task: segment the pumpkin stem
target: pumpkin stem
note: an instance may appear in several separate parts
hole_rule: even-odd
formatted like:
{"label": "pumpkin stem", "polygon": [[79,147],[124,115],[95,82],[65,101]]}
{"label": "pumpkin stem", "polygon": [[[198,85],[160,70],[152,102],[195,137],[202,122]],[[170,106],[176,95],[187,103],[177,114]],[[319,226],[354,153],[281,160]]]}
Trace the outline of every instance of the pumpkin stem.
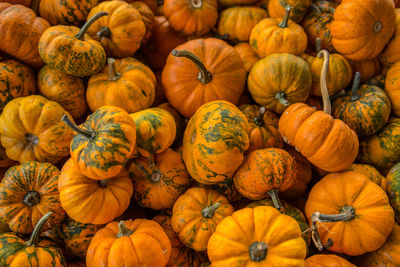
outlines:
{"label": "pumpkin stem", "polygon": [[273,189],[267,192],[268,194],[271,198],[273,202],[275,208],[278,209],[278,210],[283,208],[283,207],[280,200],[278,193],[278,190],[277,189]]}
{"label": "pumpkin stem", "polygon": [[287,5],[285,8],[285,14],[283,20],[278,26],[281,28],[287,28],[288,26],[289,19],[291,10],[292,9],[290,5]]}
{"label": "pumpkin stem", "polygon": [[162,174],[158,171],[154,171],[156,172],[153,172],[151,176],[151,180],[154,182],[159,182],[161,180]]}
{"label": "pumpkin stem", "polygon": [[263,118],[266,111],[266,109],[263,105],[259,110],[257,115],[254,119],[254,123],[258,126],[260,127],[264,126],[264,122]]}
{"label": "pumpkin stem", "polygon": [[190,5],[194,8],[201,8],[202,6],[202,0],[190,0],[189,3],[190,1]]}
{"label": "pumpkin stem", "polygon": [[199,71],[198,78],[196,78],[204,84],[211,82],[212,78],[212,74],[208,71],[204,65],[198,57],[192,53],[186,50],[177,50],[175,49],[171,52],[173,56],[178,57],[184,57],[189,59],[190,60],[198,67]]}
{"label": "pumpkin stem", "polygon": [[115,59],[113,58],[108,58],[107,60],[108,66],[109,78],[108,76],[109,81],[114,81],[119,79],[120,77],[120,73],[118,73],[115,69]]}
{"label": "pumpkin stem", "polygon": [[101,17],[104,16],[108,15],[108,12],[103,11],[96,14],[88,20],[86,22],[75,36],[78,40],[84,40],[84,35],[89,27]]}
{"label": "pumpkin stem", "polygon": [[316,52],[319,53],[321,51],[322,47],[322,42],[321,38],[317,37],[315,42]]}
{"label": "pumpkin stem", "polygon": [[111,36],[111,32],[109,28],[110,27],[104,26],[97,32],[97,36],[101,41],[101,38],[105,37],[106,38],[110,38]]}
{"label": "pumpkin stem", "polygon": [[210,206],[206,206],[208,207],[203,208],[201,212],[203,217],[206,218],[211,218],[213,217],[215,212],[215,211],[222,205],[218,202],[213,204]]}
{"label": "pumpkin stem", "polygon": [[29,239],[25,244],[27,245],[25,246],[36,246],[39,240],[40,233],[43,226],[43,225],[53,213],[54,212],[49,212],[42,216],[41,218],[36,224],[32,233]]}
{"label": "pumpkin stem", "polygon": [[38,145],[39,141],[39,139],[36,135],[28,133],[25,135],[25,139],[28,147],[32,147],[31,148],[37,145]]}
{"label": "pumpkin stem", "polygon": [[250,259],[253,261],[258,262],[264,260],[267,254],[268,249],[268,245],[266,243],[262,242],[255,242],[249,247],[249,251]]}
{"label": "pumpkin stem", "polygon": [[285,106],[288,106],[289,104],[287,99],[285,98],[286,96],[284,92],[278,92],[275,94],[275,98],[277,98],[279,102],[280,103]]}
{"label": "pumpkin stem", "polygon": [[64,114],[61,119],[66,125],[74,131],[86,137],[87,138],[92,140],[94,137],[94,132],[86,130],[84,130],[80,128],[73,122],[71,120],[66,114]]}
{"label": "pumpkin stem", "polygon": [[109,178],[102,180],[98,180],[98,182],[97,182],[100,187],[103,188],[107,188],[110,178]]}
{"label": "pumpkin stem", "polygon": [[331,106],[328,89],[327,86],[327,73],[329,66],[329,52],[326,50],[322,50],[318,53],[317,57],[324,57],[323,67],[322,67],[320,79],[320,83],[321,91],[323,102],[323,111],[328,114],[331,114]]}
{"label": "pumpkin stem", "polygon": [[374,25],[374,31],[375,33],[379,33],[382,29],[382,23],[378,21],[378,23],[377,21]]}
{"label": "pumpkin stem", "polygon": [[358,94],[359,85],[360,85],[361,74],[360,72],[356,72],[355,75],[352,87],[351,96],[351,101],[355,101],[359,99],[360,98]]}
{"label": "pumpkin stem", "polygon": [[23,198],[23,203],[28,206],[31,207],[32,207],[40,203],[41,198],[39,192],[35,191],[28,191]]}
{"label": "pumpkin stem", "polygon": [[118,223],[118,227],[119,231],[117,235],[117,239],[118,238],[125,236],[129,236],[135,232],[126,227],[125,223],[123,222],[125,221],[121,221]]}

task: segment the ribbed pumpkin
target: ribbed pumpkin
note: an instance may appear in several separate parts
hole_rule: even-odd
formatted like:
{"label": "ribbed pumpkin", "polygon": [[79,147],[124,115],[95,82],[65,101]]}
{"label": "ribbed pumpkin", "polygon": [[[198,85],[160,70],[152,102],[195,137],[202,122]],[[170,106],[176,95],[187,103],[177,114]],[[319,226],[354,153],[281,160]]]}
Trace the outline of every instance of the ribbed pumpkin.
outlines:
{"label": "ribbed pumpkin", "polygon": [[334,266],[341,267],[355,267],[357,266],[353,264],[343,258],[333,254],[316,254],[306,259],[305,266],[306,267],[336,267]]}
{"label": "ribbed pumpkin", "polygon": [[73,138],[70,147],[70,151],[71,157],[81,174],[97,180],[101,180],[113,177],[120,173],[128,159],[133,153],[136,143],[136,130],[135,123],[127,112],[119,108],[111,106],[105,106],[100,108],[89,116],[85,122],[79,127],[74,124],[64,115],[62,121],[77,133]]}
{"label": "ribbed pumpkin", "polygon": [[165,0],[163,4],[163,12],[170,23],[171,27],[175,29],[176,31],[181,32],[186,35],[191,35],[200,36],[205,34],[209,32],[211,28],[215,26],[217,21],[218,16],[217,7],[218,9],[218,4],[217,0]]}
{"label": "ribbed pumpkin", "polygon": [[0,265],[5,266],[24,266],[39,267],[43,266],[64,267],[65,266],[65,260],[61,251],[54,242],[51,242],[47,240],[39,240],[40,232],[47,219],[53,215],[50,211],[38,221],[33,232],[28,241],[25,240],[19,237],[14,233],[8,233],[0,234]]}
{"label": "ribbed pumpkin", "polygon": [[355,172],[350,171],[339,173],[332,173],[327,175],[314,186],[311,191],[308,198],[305,209],[305,213],[313,230],[313,239],[318,249],[321,250],[325,247],[331,251],[338,253],[342,253],[353,256],[359,255],[376,250],[382,246],[393,228],[394,220],[394,214],[393,210],[390,206],[388,197],[382,188],[369,180],[365,175]]}
{"label": "ribbed pumpkin", "polygon": [[285,15],[285,8],[287,5],[291,6],[291,13],[289,18],[295,22],[300,23],[310,6],[311,2],[311,0],[277,0],[269,0],[268,7],[268,11],[271,18],[283,18]]}
{"label": "ribbed pumpkin", "polygon": [[186,122],[184,117],[174,108],[172,106],[169,102],[165,103],[164,103],[158,106],[158,108],[163,109],[169,112],[174,118],[176,126],[176,133],[175,137],[174,144],[178,144],[182,141],[184,132],[186,127]]}
{"label": "ribbed pumpkin", "polygon": [[0,50],[34,67],[40,67],[43,63],[40,57],[37,49],[39,40],[41,36],[50,25],[47,21],[42,18],[36,16],[36,14],[30,9],[24,6],[18,5],[11,5],[7,3],[0,3],[0,39],[2,40],[0,43]]}
{"label": "ribbed pumpkin", "polygon": [[55,163],[68,155],[70,142],[73,137],[73,132],[61,121],[61,117],[65,115],[70,118],[69,113],[62,108],[57,102],[50,101],[43,97],[38,95],[17,98],[9,102],[4,109],[0,117],[0,122],[1,144],[6,149],[6,153],[9,158],[21,162],[29,161],[33,160],[43,162]]}
{"label": "ribbed pumpkin", "polygon": [[267,18],[260,21],[251,31],[249,42],[251,46],[260,58],[262,58],[275,53],[287,53],[299,56],[304,53],[308,43],[307,36],[302,27],[289,19],[289,17],[291,10],[291,6],[286,6],[284,19]]}
{"label": "ribbed pumpkin", "polygon": [[21,234],[31,234],[35,226],[43,215],[50,211],[54,213],[45,225],[45,230],[51,227],[58,224],[63,220],[65,213],[61,206],[59,196],[59,192],[57,187],[59,178],[60,171],[54,166],[48,163],[41,163],[33,161],[29,161],[20,165],[12,167],[8,170],[0,184],[0,216],[4,222],[8,223],[12,231]]}
{"label": "ribbed pumpkin", "polygon": [[90,38],[86,33],[87,29],[99,18],[108,14],[107,12],[97,14],[84,24],[81,29],[74,26],[69,26],[59,25],[48,28],[42,35],[39,41],[38,48],[40,56],[44,62],[54,68],[71,75],[81,77],[90,76],[100,71],[104,66],[106,62],[106,53],[100,43]]}
{"label": "ribbed pumpkin", "polygon": [[115,60],[112,58],[108,58],[108,65],[99,73],[94,75],[89,79],[88,86],[86,93],[86,99],[91,110],[94,111],[103,106],[114,106],[119,107],[130,113],[139,111],[144,109],[150,107],[154,100],[155,94],[156,79],[154,74],[151,69],[139,61],[133,58],[126,58],[119,60]]}
{"label": "ribbed pumpkin", "polygon": [[400,164],[398,163],[392,167],[388,173],[387,178],[387,191],[389,196],[390,202],[395,212],[397,222],[400,222]]}
{"label": "ribbed pumpkin", "polygon": [[70,158],[63,166],[59,180],[58,186],[60,194],[60,200],[63,208],[71,218],[81,223],[104,224],[109,222],[121,215],[128,208],[133,191],[131,179],[126,171],[122,170],[118,176],[100,181],[89,178],[81,174],[79,170]]}
{"label": "ribbed pumpkin", "polygon": [[364,85],[360,87],[360,73],[357,72],[354,79],[352,90],[344,96],[337,98],[333,104],[333,116],[344,121],[360,137],[371,135],[375,133],[385,126],[390,117],[391,109],[391,104],[389,99],[383,90],[375,86]]}
{"label": "ribbed pumpkin", "polygon": [[196,251],[205,251],[207,248],[207,244],[210,237],[223,218],[232,214],[234,210],[225,197],[212,190],[198,187],[192,187],[177,199],[173,207],[171,221],[173,230],[177,233],[180,239],[186,246],[195,250]]}
{"label": "ribbed pumpkin", "polygon": [[37,81],[38,89],[41,94],[48,99],[56,102],[60,104],[65,110],[69,112],[74,119],[80,118],[87,110],[87,105],[85,97],[85,88],[83,80],[81,78],[70,75],[56,69],[51,68],[49,65],[44,65],[41,69],[38,74]]}
{"label": "ribbed pumpkin", "polygon": [[206,103],[216,100],[225,100],[234,104],[238,103],[239,98],[243,91],[246,80],[246,71],[242,62],[238,54],[233,47],[221,40],[213,38],[197,39],[185,43],[176,47],[168,57],[167,61],[162,73],[162,85],[166,96],[168,100],[180,113],[186,117],[191,117],[199,107]]}
{"label": "ribbed pumpkin", "polygon": [[154,26],[154,14],[150,7],[145,3],[140,1],[135,1],[131,3],[132,6],[137,9],[141,16],[141,18],[145,26],[146,30],[145,34],[142,40],[142,44],[143,44],[147,43],[149,39],[152,34]]}
{"label": "ribbed pumpkin", "polygon": [[400,42],[400,9],[396,7],[395,11],[396,15],[396,22],[394,35],[387,45],[386,46],[382,53],[379,55],[379,59],[381,63],[387,66],[395,63],[400,60],[400,52],[399,48]]}
{"label": "ribbed pumpkin", "polygon": [[255,52],[247,42],[241,42],[243,43],[239,43],[236,45],[234,47],[236,51],[239,55],[243,62],[246,72],[249,72],[252,67],[259,59]]}
{"label": "ribbed pumpkin", "polygon": [[129,173],[133,183],[134,193],[134,197],[138,204],[144,207],[158,210],[172,208],[177,198],[184,193],[190,184],[189,175],[183,163],[181,156],[176,152],[169,148],[162,152],[154,155],[154,161],[141,157],[135,160],[131,165],[129,169]]}
{"label": "ribbed pumpkin", "polygon": [[376,75],[378,75],[381,71],[381,66],[377,56],[375,58],[367,60],[359,61],[354,61],[350,60],[353,70],[354,73],[359,72],[361,73],[361,82],[364,82],[371,79],[372,78]]}
{"label": "ribbed pumpkin", "polygon": [[238,108],[229,102],[223,101],[214,101],[200,107],[193,117],[189,121],[183,139],[183,159],[187,169],[191,177],[200,183],[207,184],[213,184],[224,181],[227,178],[232,177],[236,170],[242,163],[244,159],[244,154],[249,146],[249,125],[246,118]]}
{"label": "ribbed pumpkin", "polygon": [[5,105],[10,101],[15,98],[26,96],[34,94],[36,90],[35,77],[32,69],[28,66],[16,60],[5,60],[0,62],[0,111],[2,111]]}
{"label": "ribbed pumpkin", "polygon": [[253,208],[247,208],[236,211],[232,215],[227,217],[219,223],[215,232],[211,237],[208,244],[207,253],[212,265],[217,267],[228,266],[279,266],[284,267],[295,266],[297,267],[304,266],[304,259],[306,255],[306,245],[301,236],[301,231],[297,222],[289,216],[280,213],[276,209],[266,206],[261,206]]}
{"label": "ribbed pumpkin", "polygon": [[255,102],[277,113],[281,113],[290,105],[297,102],[305,102],[308,98],[312,83],[312,78],[310,68],[306,61],[296,56],[289,54],[273,54],[257,62],[252,68],[249,74],[247,84],[251,95]]}
{"label": "ribbed pumpkin", "polygon": [[400,117],[400,79],[398,78],[400,74],[400,62],[398,62],[393,65],[390,68],[386,75],[385,84],[385,90],[390,99],[392,106],[392,110],[393,114],[399,117]]}
{"label": "ribbed pumpkin", "polygon": [[[171,250],[171,243],[162,227],[155,221],[143,219],[138,219],[134,220],[130,220],[110,223],[96,233],[91,242],[87,254],[86,261],[87,267],[108,266],[165,266],[170,258]],[[122,257],[121,252],[125,252]]]}
{"label": "ribbed pumpkin", "polygon": [[229,40],[248,41],[249,39],[252,28],[261,20],[268,17],[268,14],[266,10],[259,7],[251,6],[236,6],[223,10],[220,15],[218,25],[218,33],[221,35],[227,34],[227,37]]}
{"label": "ribbed pumpkin", "polygon": [[353,171],[358,172],[363,174],[373,182],[378,185],[387,192],[387,180],[376,168],[371,165],[366,164],[354,163],[356,164],[352,164],[348,170],[349,171]]}
{"label": "ribbed pumpkin", "polygon": [[334,15],[334,20],[330,26],[333,46],[340,53],[346,57],[353,60],[360,61],[367,59],[371,59],[379,55],[392,36],[394,32],[396,16],[393,0],[347,0],[339,5],[336,9]]}
{"label": "ribbed pumpkin", "polygon": [[146,27],[138,10],[133,6],[123,1],[105,1],[93,8],[91,10],[86,19],[89,20],[97,14],[101,12],[106,12],[109,14],[97,20],[86,32],[94,39],[100,42],[105,49],[108,55],[114,57],[121,58],[133,56],[135,52],[139,49],[141,43],[146,33]]}

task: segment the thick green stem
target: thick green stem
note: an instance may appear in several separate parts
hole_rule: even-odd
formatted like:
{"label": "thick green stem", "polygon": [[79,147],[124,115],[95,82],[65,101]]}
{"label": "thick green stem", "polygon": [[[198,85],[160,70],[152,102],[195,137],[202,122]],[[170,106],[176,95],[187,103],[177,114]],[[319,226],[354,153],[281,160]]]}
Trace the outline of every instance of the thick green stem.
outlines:
{"label": "thick green stem", "polygon": [[212,78],[212,74],[208,71],[204,65],[198,57],[192,53],[186,50],[177,50],[175,49],[171,52],[173,56],[178,57],[184,57],[190,60],[197,66],[199,70],[198,79],[200,81],[204,84],[211,82]]}
{"label": "thick green stem", "polygon": [[267,254],[268,250],[268,246],[266,243],[262,242],[254,242],[249,248],[249,255],[251,260],[255,262],[258,262],[264,260]]}
{"label": "thick green stem", "polygon": [[275,208],[278,209],[278,210],[283,208],[283,207],[280,200],[278,193],[278,190],[277,189],[273,189],[267,192],[268,194],[271,198]]}
{"label": "thick green stem", "polygon": [[202,216],[205,218],[211,218],[213,217],[215,212],[215,211],[222,205],[218,202],[210,206],[206,207],[202,210]]}
{"label": "thick green stem", "polygon": [[283,20],[279,25],[280,28],[286,28],[288,27],[289,17],[290,19],[291,6],[289,5],[288,4],[285,8],[285,14]]}
{"label": "thick green stem", "polygon": [[31,235],[29,240],[26,242],[26,246],[35,246],[38,244],[39,240],[40,233],[43,226],[43,225],[53,213],[54,212],[48,212],[48,213],[41,217],[41,219],[37,222]]}
{"label": "thick green stem", "polygon": [[117,235],[117,239],[118,238],[125,236],[129,236],[135,232],[126,227],[125,223],[123,222],[125,221],[120,221],[118,224],[119,231]]}
{"label": "thick green stem", "polygon": [[360,72],[356,72],[355,75],[352,87],[351,96],[351,101],[355,101],[359,99],[358,91],[360,84],[361,77],[361,73]]}
{"label": "thick green stem", "polygon": [[331,114],[331,106],[328,89],[327,86],[327,74],[329,66],[329,52],[326,50],[322,50],[318,53],[317,57],[324,57],[323,67],[322,68],[320,78],[320,83],[321,91],[323,102],[323,111],[328,114]]}
{"label": "thick green stem", "polygon": [[28,206],[31,207],[35,206],[40,203],[41,197],[40,198],[40,193],[36,191],[28,191],[23,198],[23,203]]}
{"label": "thick green stem", "polygon": [[275,94],[275,98],[277,98],[280,104],[285,105],[283,106],[288,106],[289,104],[287,99],[285,98],[286,96],[284,92],[278,92]]}
{"label": "thick green stem", "polygon": [[102,180],[98,180],[98,185],[102,188],[107,188],[108,186],[108,184],[110,180],[110,178],[109,178]]}
{"label": "thick green stem", "polygon": [[316,49],[316,52],[319,53],[321,51],[322,47],[322,42],[321,38],[317,37],[315,42],[316,46],[315,45]]}
{"label": "thick green stem", "polygon": [[86,137],[87,138],[92,140],[94,137],[94,132],[90,131],[84,130],[80,128],[73,122],[71,120],[66,114],[64,114],[61,119],[66,125],[74,131]]}
{"label": "thick green stem", "polygon": [[109,28],[110,27],[104,26],[97,32],[97,36],[101,41],[101,38],[105,37],[106,38],[110,38],[111,36],[111,32]]}
{"label": "thick green stem", "polygon": [[260,127],[264,126],[264,115],[266,111],[266,108],[262,106],[259,110],[257,115],[254,119],[254,123],[258,126]]}
{"label": "thick green stem", "polygon": [[96,14],[87,21],[86,22],[82,27],[78,33],[76,34],[75,38],[76,38],[83,41],[84,39],[84,35],[90,26],[101,17],[104,16],[108,15],[108,12],[104,12],[104,11]]}
{"label": "thick green stem", "polygon": [[114,81],[119,79],[120,77],[120,73],[117,72],[115,68],[115,59],[113,58],[109,58],[107,59],[108,67],[109,77],[107,78],[111,81]]}

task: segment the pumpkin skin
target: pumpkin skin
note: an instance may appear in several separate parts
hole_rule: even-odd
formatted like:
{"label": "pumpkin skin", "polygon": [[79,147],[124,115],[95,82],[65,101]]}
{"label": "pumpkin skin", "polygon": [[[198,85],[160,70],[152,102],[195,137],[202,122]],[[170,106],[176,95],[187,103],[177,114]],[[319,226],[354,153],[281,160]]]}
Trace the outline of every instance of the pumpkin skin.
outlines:
{"label": "pumpkin skin", "polygon": [[198,187],[192,187],[177,199],[172,210],[171,224],[173,229],[178,235],[184,245],[196,251],[206,251],[208,241],[211,235],[215,230],[217,225],[221,222],[223,218],[232,214],[234,210],[225,197],[212,190]]}
{"label": "pumpkin skin", "polygon": [[237,107],[230,103],[225,101],[214,101],[200,107],[193,117],[190,119],[184,134],[183,143],[183,159],[190,176],[198,182],[204,184],[215,184],[233,176],[235,172],[243,162],[245,152],[249,146],[249,125],[246,118]]}
{"label": "pumpkin skin", "polygon": [[379,59],[381,63],[387,66],[395,63],[400,60],[400,53],[398,48],[400,44],[400,9],[396,7],[395,11],[396,15],[396,21],[395,30],[394,34],[392,38],[386,46],[382,53],[379,55]]}
{"label": "pumpkin skin", "polygon": [[311,3],[311,0],[283,0],[285,1],[277,0],[269,0],[268,9],[269,14],[271,18],[283,18],[285,14],[285,6],[290,5],[292,9],[291,10],[290,19],[297,23],[300,23],[307,12]]}
{"label": "pumpkin skin", "polygon": [[333,254],[316,254],[306,259],[305,266],[308,267],[355,267],[357,266],[349,262],[343,258]]}
{"label": "pumpkin skin", "polygon": [[257,62],[252,68],[249,74],[247,84],[251,95],[255,102],[277,113],[281,113],[290,105],[297,102],[305,102],[308,98],[312,83],[312,78],[310,68],[306,61],[300,58],[290,54],[273,54]]}
{"label": "pumpkin skin", "polygon": [[53,226],[58,224],[63,220],[65,213],[61,206],[59,196],[59,192],[57,187],[59,178],[60,171],[54,166],[48,163],[41,163],[33,161],[29,161],[20,165],[12,167],[8,170],[0,184],[0,216],[4,222],[8,223],[11,230],[20,234],[31,234],[36,224],[44,214],[50,211],[54,213],[43,228],[48,229]]}
{"label": "pumpkin skin", "polygon": [[197,182],[194,182],[191,186],[197,187],[201,187],[213,190],[226,197],[227,199],[230,203],[239,201],[241,198],[240,194],[237,191],[233,183],[233,178],[227,178],[223,181],[215,184],[209,185],[201,184]]}
{"label": "pumpkin skin", "polygon": [[387,190],[390,201],[391,204],[395,212],[397,222],[400,222],[400,203],[399,196],[400,192],[399,188],[400,184],[400,164],[397,163],[397,164],[392,167],[388,173],[387,178]]}
{"label": "pumpkin skin", "polygon": [[400,62],[398,62],[391,66],[389,70],[386,75],[385,84],[385,90],[391,102],[392,106],[392,110],[393,114],[399,117],[400,115],[400,103],[399,99],[400,91],[400,80],[398,79],[400,72]]}
{"label": "pumpkin skin", "polygon": [[234,47],[236,51],[239,55],[242,60],[247,73],[249,72],[252,67],[259,59],[255,52],[254,51],[248,43],[243,42],[236,45]]}
{"label": "pumpkin skin", "polygon": [[34,67],[40,67],[43,63],[40,57],[37,49],[39,40],[46,29],[50,27],[50,24],[44,19],[36,16],[36,14],[30,9],[24,6],[18,5],[11,5],[7,3],[0,3],[0,37],[2,41],[0,44],[0,50]]}
{"label": "pumpkin skin", "polygon": [[[301,236],[300,228],[297,222],[289,216],[280,213],[276,209],[266,206],[261,206],[253,208],[247,208],[236,211],[232,215],[227,217],[219,223],[215,232],[211,237],[208,244],[207,252],[212,266],[230,266],[234,267],[245,266],[280,266],[284,267],[293,266],[304,266],[304,259],[306,255],[306,245]],[[258,244],[263,244],[268,246],[268,251],[267,253],[264,246],[260,252],[254,249]]]}
{"label": "pumpkin skin", "polygon": [[142,40],[142,44],[143,44],[147,43],[149,39],[152,34],[154,26],[154,13],[146,3],[140,1],[136,1],[131,3],[132,6],[137,9],[137,10],[140,14],[142,18],[142,20],[145,26],[146,30],[145,34]]}
{"label": "pumpkin skin", "polygon": [[182,0],[165,0],[163,6],[163,12],[166,17],[170,23],[171,27],[177,31],[187,35],[201,36],[209,32],[211,28],[215,26],[217,21],[218,15],[217,8],[218,10],[218,4],[217,0],[192,0],[188,1]]}
{"label": "pumpkin skin", "polygon": [[174,117],[166,110],[158,108],[149,108],[129,115],[135,123],[136,127],[136,149],[142,156],[147,157],[155,153],[160,153],[167,149],[172,144],[175,139],[176,133],[176,123]]}
{"label": "pumpkin skin", "polygon": [[142,157],[134,160],[129,169],[130,176],[133,181],[134,197],[137,202],[140,206],[157,210],[172,208],[173,205],[178,197],[184,193],[190,184],[189,175],[183,163],[181,156],[176,152],[169,148],[164,151],[154,156],[154,167],[150,166],[148,159]]}
{"label": "pumpkin skin", "polygon": [[334,15],[334,20],[331,24],[332,43],[335,49],[344,56],[352,60],[361,61],[367,59],[371,59],[379,55],[392,36],[394,32],[396,17],[393,0],[385,0],[381,1],[375,0],[352,0],[341,3],[336,9]]}
{"label": "pumpkin skin", "polygon": [[38,89],[41,94],[48,99],[56,102],[60,104],[65,110],[69,112],[74,119],[80,118],[85,113],[87,109],[87,105],[85,97],[85,87],[82,79],[65,73],[61,71],[52,68],[48,65],[44,65],[41,69],[38,74],[37,81]]}
{"label": "pumpkin skin", "polygon": [[123,109],[129,113],[137,112],[146,108],[150,107],[154,100],[155,96],[156,77],[150,68],[133,58],[123,58],[125,59],[118,60],[108,59],[108,65],[99,73],[94,75],[89,79],[88,86],[86,93],[86,99],[91,110],[94,111],[103,106],[115,106]]}
{"label": "pumpkin skin", "polygon": [[334,244],[328,250],[338,253],[343,253],[348,255],[355,256],[376,250],[383,245],[387,237],[390,233],[393,227],[394,221],[394,214],[393,210],[390,206],[388,197],[382,188],[369,180],[365,175],[355,172],[350,171],[346,172],[329,174],[322,179],[311,189],[305,208],[306,217],[310,220],[313,213],[317,211],[324,214],[337,214],[345,211],[345,208],[350,208],[349,214],[353,215],[345,221],[326,223],[317,222],[317,229],[324,245],[330,238]]}
{"label": "pumpkin skin", "polygon": [[225,100],[237,105],[240,96],[243,92],[246,81],[246,71],[242,62],[238,54],[233,47],[221,40],[213,38],[206,39],[197,39],[190,41],[178,46],[175,50],[186,50],[197,56],[204,65],[207,70],[201,73],[209,72],[212,75],[205,74],[199,80],[199,68],[192,61],[185,58],[169,55],[165,66],[162,73],[162,85],[166,96],[169,102],[183,115],[188,118],[192,116],[201,105],[216,100]]}
{"label": "pumpkin skin", "polygon": [[[104,266],[165,266],[170,257],[171,251],[171,243],[162,227],[155,221],[143,219],[137,219],[118,222],[111,222],[97,232],[91,242],[87,254],[86,261],[87,267]],[[125,255],[121,256],[121,250]],[[126,227],[122,228],[121,223]]]}
{"label": "pumpkin skin", "polygon": [[375,75],[379,74],[381,70],[381,66],[379,61],[377,57],[369,60],[357,61],[351,61],[350,59],[350,64],[352,65],[353,71],[354,73],[359,72],[361,73],[361,82],[365,82],[369,80],[375,76]]}
{"label": "pumpkin skin", "polygon": [[[90,10],[87,19],[88,20],[96,14],[100,12],[108,12],[108,15],[99,19],[88,29],[87,33],[95,40],[101,43],[108,55],[119,58],[123,58],[133,56],[135,52],[139,49],[141,43],[146,33],[146,27],[138,10],[133,6],[123,1],[105,1]],[[105,30],[107,27],[108,31]]]}
{"label": "pumpkin skin", "polygon": [[218,24],[218,33],[221,35],[228,34],[228,39],[231,40],[248,41],[249,39],[252,28],[261,20],[268,17],[268,14],[266,10],[259,7],[251,6],[237,6],[226,9],[221,12]]}
{"label": "pumpkin skin", "polygon": [[171,104],[167,102],[168,103],[164,103],[158,106],[158,108],[163,109],[169,112],[174,118],[176,126],[176,132],[175,139],[173,145],[177,145],[178,144],[182,141],[184,132],[186,127],[186,123],[185,119],[177,110],[173,108]]}
{"label": "pumpkin skin", "polygon": [[32,95],[30,96],[17,98],[10,101],[4,109],[0,117],[0,122],[1,144],[6,149],[6,153],[9,158],[21,163],[27,161],[35,161],[55,163],[68,155],[69,146],[74,133],[60,120],[63,115],[70,117],[69,113],[62,108],[57,102],[50,101],[43,97],[38,95]]}
{"label": "pumpkin skin", "polygon": [[387,191],[387,179],[374,167],[370,165],[366,164],[352,164],[348,171],[353,171],[358,172],[363,174],[373,182],[378,185],[384,190]]}
{"label": "pumpkin skin", "polygon": [[102,183],[96,180],[87,177],[81,174],[79,170],[70,158],[64,165],[61,172],[58,185],[61,204],[63,208],[72,219],[81,223],[89,224],[106,224],[122,214],[128,208],[133,191],[132,183],[128,173],[124,170],[117,176]]}

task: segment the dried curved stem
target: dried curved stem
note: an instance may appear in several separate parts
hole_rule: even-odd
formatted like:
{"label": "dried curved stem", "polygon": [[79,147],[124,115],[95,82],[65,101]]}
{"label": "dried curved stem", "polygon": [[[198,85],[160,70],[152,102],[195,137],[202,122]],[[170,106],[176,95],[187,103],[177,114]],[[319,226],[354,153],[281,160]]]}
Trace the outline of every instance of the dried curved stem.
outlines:
{"label": "dried curved stem", "polygon": [[215,211],[222,205],[218,202],[210,206],[203,208],[202,212],[202,216],[205,218],[211,218],[213,217],[215,212]]}
{"label": "dried curved stem", "polygon": [[257,115],[254,119],[254,123],[258,126],[260,127],[264,126],[264,115],[266,111],[266,109],[263,105],[259,110]]}
{"label": "dried curved stem", "polygon": [[25,243],[27,247],[28,246],[35,246],[38,244],[39,240],[40,233],[42,228],[44,224],[53,213],[54,212],[49,212],[42,216],[41,218],[36,224],[32,233],[29,240]]}
{"label": "dried curved stem", "polygon": [[268,194],[271,198],[275,208],[278,209],[278,210],[283,208],[283,207],[280,200],[278,193],[278,189],[273,189],[267,192]]}
{"label": "dried curved stem", "polygon": [[75,36],[78,39],[83,41],[84,39],[84,35],[90,26],[100,18],[100,17],[108,15],[108,12],[103,11],[96,14],[87,21],[86,22]]}
{"label": "dried curved stem", "polygon": [[329,66],[329,52],[326,50],[322,50],[318,53],[318,57],[322,57],[323,55],[324,59],[323,66],[321,71],[320,82],[321,91],[323,102],[323,111],[328,114],[331,114],[331,106],[328,89],[327,86],[327,74]]}
{"label": "dried curved stem", "polygon": [[278,26],[281,28],[287,28],[288,26],[288,24],[290,16],[291,9],[292,9],[290,5],[287,5],[285,8],[285,13],[284,17],[282,21]]}
{"label": "dried curved stem", "polygon": [[192,53],[186,50],[177,50],[175,49],[171,52],[173,56],[178,57],[183,57],[187,58],[193,62],[198,68],[199,69],[198,80],[202,82],[204,84],[211,82],[212,78],[212,74],[208,71],[204,65],[198,57]]}
{"label": "dried curved stem", "polygon": [[94,132],[90,131],[84,130],[80,128],[65,114],[64,114],[61,119],[66,125],[74,131],[86,137],[87,138],[92,140],[94,137]]}
{"label": "dried curved stem", "polygon": [[119,79],[120,77],[120,73],[117,72],[115,68],[115,59],[113,58],[109,58],[107,59],[108,67],[109,77],[107,78],[111,81],[114,81]]}

